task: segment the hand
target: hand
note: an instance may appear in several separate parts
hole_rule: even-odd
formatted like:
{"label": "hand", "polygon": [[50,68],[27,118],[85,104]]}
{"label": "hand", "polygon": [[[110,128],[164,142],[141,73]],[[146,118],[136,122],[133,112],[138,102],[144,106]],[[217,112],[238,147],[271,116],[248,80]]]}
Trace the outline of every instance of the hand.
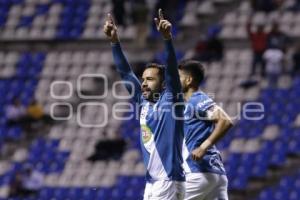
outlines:
{"label": "hand", "polygon": [[154,18],[154,19],[156,26],[157,30],[161,33],[164,39],[170,39],[172,38],[171,29],[172,25],[169,21],[164,19],[162,11],[162,9],[159,9],[158,14],[158,18]]}
{"label": "hand", "polygon": [[105,22],[105,26],[104,24],[103,30],[106,35],[111,41],[113,43],[117,43],[119,41],[117,32],[117,28],[114,22],[110,13],[108,14],[107,15],[107,20]]}
{"label": "hand", "polygon": [[212,145],[213,143],[208,139],[206,140],[197,148],[193,150],[191,155],[193,160],[197,161],[201,160],[206,153],[207,149],[209,149]]}
{"label": "hand", "polygon": [[200,146],[200,147],[197,148],[192,151],[191,156],[193,160],[198,161],[202,159],[206,152],[206,148],[205,150],[204,148]]}

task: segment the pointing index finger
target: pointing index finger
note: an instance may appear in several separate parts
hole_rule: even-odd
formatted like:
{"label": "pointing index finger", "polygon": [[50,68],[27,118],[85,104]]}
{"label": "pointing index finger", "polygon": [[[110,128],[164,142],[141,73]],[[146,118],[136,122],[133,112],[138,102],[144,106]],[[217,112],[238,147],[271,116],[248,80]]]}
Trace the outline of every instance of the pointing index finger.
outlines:
{"label": "pointing index finger", "polygon": [[161,7],[158,11],[158,15],[160,20],[163,20],[164,18]]}
{"label": "pointing index finger", "polygon": [[114,24],[113,18],[112,17],[110,13],[108,13],[107,16],[110,23]]}

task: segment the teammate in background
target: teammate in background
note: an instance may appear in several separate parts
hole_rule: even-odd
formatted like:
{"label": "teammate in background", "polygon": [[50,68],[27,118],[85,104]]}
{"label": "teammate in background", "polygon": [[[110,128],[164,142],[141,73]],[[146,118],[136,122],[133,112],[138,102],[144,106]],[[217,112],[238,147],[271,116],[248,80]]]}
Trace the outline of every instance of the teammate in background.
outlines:
{"label": "teammate in background", "polygon": [[[138,104],[140,109],[141,143],[144,161],[146,168],[146,186],[144,194],[144,199],[167,200],[178,200],[184,198],[184,183],[185,179],[182,166],[183,123],[183,120],[175,120],[171,111],[173,108],[178,117],[183,117],[184,108],[183,103],[183,97],[177,95],[181,90],[180,80],[177,67],[177,63],[175,53],[172,42],[171,27],[171,23],[164,19],[161,9],[159,11],[159,18],[154,19],[158,30],[162,35],[165,41],[165,46],[167,54],[167,64],[166,68],[160,65],[153,63],[147,65],[142,76],[142,85],[133,72],[122,51],[117,32],[117,28],[113,21],[109,13],[108,18],[104,26],[104,32],[111,41],[113,57],[117,70],[120,74],[129,93],[133,95],[134,102]],[[174,103],[181,103],[181,106],[174,107]]]}
{"label": "teammate in background", "polygon": [[185,139],[183,147],[183,156],[184,162],[183,166],[186,174],[186,200],[228,200],[227,187],[228,183],[224,168],[219,151],[215,147],[216,142],[223,137],[232,125],[231,121],[227,114],[210,98],[198,88],[204,77],[204,69],[200,62],[192,60],[181,61],[179,65],[179,71],[182,88],[186,104],[184,115],[185,119],[184,128]]}

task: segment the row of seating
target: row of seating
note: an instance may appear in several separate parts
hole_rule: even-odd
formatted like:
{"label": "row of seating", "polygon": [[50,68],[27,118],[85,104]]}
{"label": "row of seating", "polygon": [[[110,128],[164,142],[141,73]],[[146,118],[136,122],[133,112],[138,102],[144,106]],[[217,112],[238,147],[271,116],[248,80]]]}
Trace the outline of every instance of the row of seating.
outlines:
{"label": "row of seating", "polygon": [[259,195],[257,199],[258,200],[275,200],[284,199],[291,200],[295,200],[300,198],[300,186],[299,182],[300,178],[300,173],[298,169],[298,172],[292,175],[282,177],[277,185],[264,189]]}

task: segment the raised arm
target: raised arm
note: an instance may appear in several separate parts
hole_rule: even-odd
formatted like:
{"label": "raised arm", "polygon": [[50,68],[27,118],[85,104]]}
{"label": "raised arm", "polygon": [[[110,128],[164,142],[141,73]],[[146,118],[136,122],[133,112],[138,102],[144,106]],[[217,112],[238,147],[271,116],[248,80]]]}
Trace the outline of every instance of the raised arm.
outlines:
{"label": "raised arm", "polygon": [[164,39],[166,51],[167,59],[166,76],[165,74],[166,89],[171,92],[172,92],[174,96],[181,92],[181,86],[178,71],[177,61],[175,51],[172,42],[172,36],[171,29],[172,25],[169,21],[164,19],[161,8],[160,10],[159,8],[158,16],[159,17],[154,19],[156,24],[157,29],[162,35]]}
{"label": "raised arm", "polygon": [[122,50],[119,40],[117,32],[117,28],[113,21],[113,20],[110,14],[108,14],[103,30],[107,37],[110,39],[112,48],[112,52],[115,65],[117,70],[121,76],[121,77],[124,82],[125,86],[131,95],[132,93],[133,95],[133,99],[137,102],[141,101],[140,100],[141,94],[141,87],[140,83],[138,79],[133,72]]}

